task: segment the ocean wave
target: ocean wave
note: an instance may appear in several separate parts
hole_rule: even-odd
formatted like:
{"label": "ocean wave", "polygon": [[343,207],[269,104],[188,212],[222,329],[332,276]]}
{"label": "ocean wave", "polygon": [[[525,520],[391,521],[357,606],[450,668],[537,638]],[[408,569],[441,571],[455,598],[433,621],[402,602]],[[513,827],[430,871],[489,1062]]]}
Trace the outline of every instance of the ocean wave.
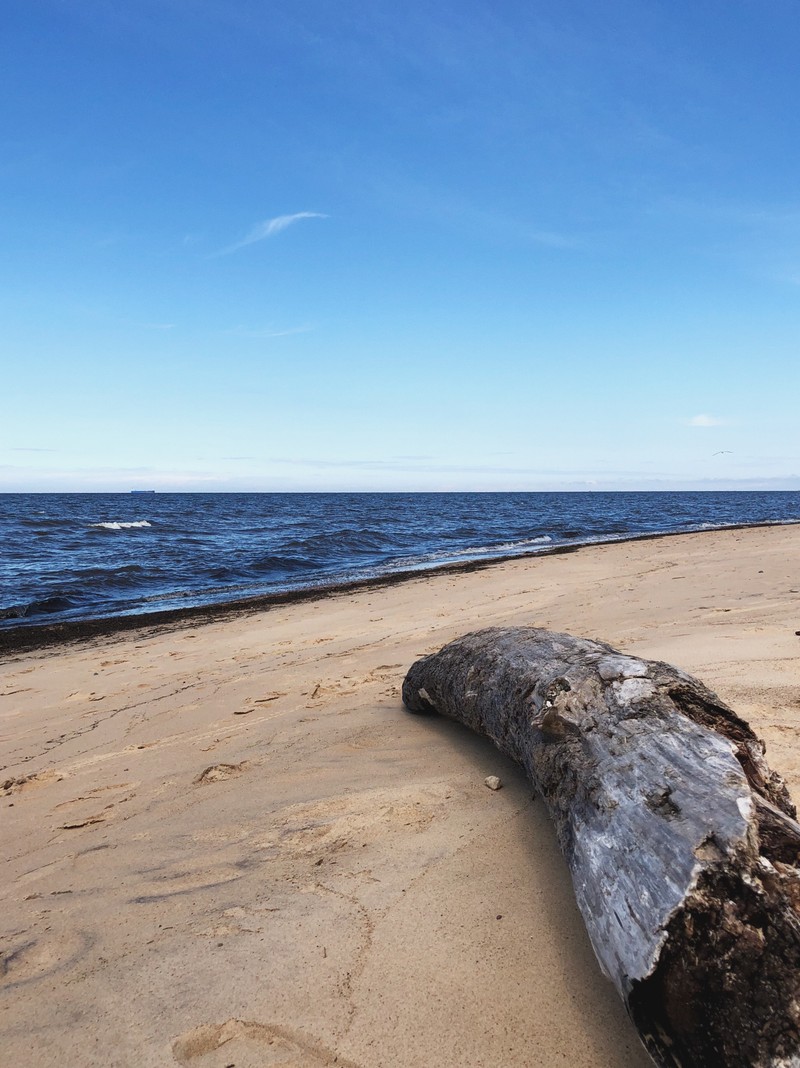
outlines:
{"label": "ocean wave", "polygon": [[549,534],[536,537],[498,544],[473,550],[462,550],[465,552],[482,552],[486,551],[495,552],[504,552],[511,551],[533,545],[550,543],[554,540]]}
{"label": "ocean wave", "polygon": [[90,527],[116,531],[125,529],[140,528],[147,528],[153,525],[147,520],[140,521],[109,521],[90,524]]}
{"label": "ocean wave", "polygon": [[409,566],[413,567],[438,564],[465,559],[473,560],[490,559],[496,556],[520,554],[524,555],[526,549],[539,545],[543,546],[553,542],[553,538],[549,534],[536,537],[489,545],[477,546],[455,549],[443,549],[423,554],[399,558],[399,562],[404,566]]}
{"label": "ocean wave", "polygon": [[77,603],[71,596],[55,594],[54,595],[26,603],[4,607],[0,607],[0,621],[20,620],[31,616],[62,613],[76,607]]}
{"label": "ocean wave", "polygon": [[[159,494],[145,500],[114,495],[0,495],[0,630],[63,620],[98,618],[198,604],[211,604],[291,590],[332,588],[339,584],[480,561],[523,557],[594,544],[696,530],[724,529],[731,526],[796,523],[800,515],[797,493],[376,494]],[[118,519],[97,520],[102,511]],[[131,513],[147,511],[150,519]]]}
{"label": "ocean wave", "polygon": [[553,539],[550,535],[540,535],[535,537],[481,546],[464,548],[450,551],[446,551],[448,555],[459,556],[514,553],[519,550],[523,550],[530,546],[541,545],[552,543]]}
{"label": "ocean wave", "polygon": [[320,562],[311,557],[300,557],[292,555],[268,555],[249,562],[249,570],[258,573],[270,573],[274,572],[283,573],[305,572],[320,567]]}
{"label": "ocean wave", "polygon": [[305,537],[287,539],[282,546],[285,552],[300,557],[322,559],[329,557],[342,557],[348,553],[363,554],[384,550],[387,545],[387,536],[381,531],[368,528],[360,529],[341,528],[333,530],[317,531]]}

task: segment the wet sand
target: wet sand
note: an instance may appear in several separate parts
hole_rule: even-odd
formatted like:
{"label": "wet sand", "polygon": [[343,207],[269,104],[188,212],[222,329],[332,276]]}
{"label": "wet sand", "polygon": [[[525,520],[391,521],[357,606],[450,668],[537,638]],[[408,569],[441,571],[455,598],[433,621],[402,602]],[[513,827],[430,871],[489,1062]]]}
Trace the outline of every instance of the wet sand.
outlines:
{"label": "wet sand", "polygon": [[[504,562],[480,570],[429,575],[204,622],[192,618],[28,652],[6,652],[0,665],[0,828],[4,877],[0,894],[0,1049],[7,1064],[127,1066],[338,1066],[424,1068],[547,1066],[642,1068],[649,1062],[612,988],[595,963],[544,808],[520,773],[484,742],[451,723],[404,713],[398,693],[410,662],[463,632],[489,625],[537,625],[601,639],[635,655],[667,660],[697,675],[750,722],[767,743],[769,762],[800,793],[800,527],[772,527],[677,536],[586,548],[574,553]],[[505,787],[494,794],[482,781],[499,774]]]}

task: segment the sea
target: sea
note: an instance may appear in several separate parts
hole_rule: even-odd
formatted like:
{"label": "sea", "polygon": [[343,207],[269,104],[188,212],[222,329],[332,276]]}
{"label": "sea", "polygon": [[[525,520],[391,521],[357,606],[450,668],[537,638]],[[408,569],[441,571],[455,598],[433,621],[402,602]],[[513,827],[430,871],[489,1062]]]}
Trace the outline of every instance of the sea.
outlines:
{"label": "sea", "polygon": [[0,494],[0,629],[133,615],[168,609],[218,604],[289,591],[329,588],[359,580],[433,569],[457,563],[541,554],[560,549],[658,534],[740,526],[800,522],[800,493],[788,492],[344,493],[226,493]]}

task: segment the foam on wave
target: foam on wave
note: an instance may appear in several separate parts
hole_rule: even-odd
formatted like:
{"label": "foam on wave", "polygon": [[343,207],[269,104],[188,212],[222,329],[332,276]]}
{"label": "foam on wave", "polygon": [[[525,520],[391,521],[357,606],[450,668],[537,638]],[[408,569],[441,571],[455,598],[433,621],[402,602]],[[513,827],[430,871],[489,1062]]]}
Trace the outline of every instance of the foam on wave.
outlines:
{"label": "foam on wave", "polygon": [[90,524],[92,528],[100,528],[110,530],[121,530],[126,529],[151,527],[152,524],[145,519],[140,521],[109,521]]}
{"label": "foam on wave", "polygon": [[509,555],[523,555],[526,548],[537,545],[545,545],[552,542],[553,538],[549,534],[515,541],[462,548],[447,548],[419,555],[414,555],[398,558],[402,565],[413,567],[442,564],[451,561],[455,562],[461,559],[491,559],[496,556]]}

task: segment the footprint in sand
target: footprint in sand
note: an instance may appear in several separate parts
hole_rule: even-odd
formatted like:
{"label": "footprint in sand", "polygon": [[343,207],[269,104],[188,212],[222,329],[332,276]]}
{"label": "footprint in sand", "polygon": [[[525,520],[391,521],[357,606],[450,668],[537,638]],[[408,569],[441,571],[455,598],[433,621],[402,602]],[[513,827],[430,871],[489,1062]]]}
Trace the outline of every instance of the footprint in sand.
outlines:
{"label": "footprint in sand", "polygon": [[140,784],[132,782],[122,782],[96,787],[90,790],[85,794],[69,800],[60,803],[55,806],[56,810],[68,807],[81,802],[95,800],[102,795],[113,791],[123,793],[132,789]]}
{"label": "footprint in sand", "polygon": [[97,813],[82,819],[73,820],[60,825],[60,829],[65,830],[70,830],[79,829],[106,822],[113,817],[113,813],[105,811]]}
{"label": "footprint in sand", "polygon": [[233,715],[246,715],[257,710],[260,706],[264,706],[288,695],[284,692],[275,691],[258,698],[253,698],[249,697],[245,699],[245,707],[234,710]]}
{"label": "footprint in sand", "polygon": [[421,832],[443,811],[453,789],[448,783],[432,783],[423,787],[411,786],[392,789],[375,789],[343,797],[339,796],[311,803],[288,806],[275,818],[273,828],[266,834],[251,841],[254,849],[277,849],[295,857],[318,856],[346,849],[359,848],[378,840],[385,841],[394,828]]}
{"label": "footprint in sand", "polygon": [[238,764],[226,763],[221,763],[209,766],[205,769],[193,780],[195,784],[204,784],[213,783],[225,780],[235,776],[243,772],[247,766],[247,760]]}
{"label": "footprint in sand", "polygon": [[168,898],[190,894],[194,895],[204,890],[215,888],[237,880],[242,877],[244,871],[230,864],[220,864],[201,868],[195,871],[165,872],[154,877],[145,878],[135,886],[139,892],[131,900],[131,904],[147,904]]}
{"label": "footprint in sand", "polygon": [[0,789],[5,796],[13,793],[22,792],[30,788],[43,786],[60,781],[65,777],[63,773],[53,769],[48,769],[17,778],[8,778],[0,785]]}
{"label": "footprint in sand", "polygon": [[232,1019],[218,1025],[202,1025],[184,1033],[172,1042],[172,1051],[175,1062],[180,1065],[201,1068],[226,1068],[233,1065],[237,1068],[271,1068],[282,1065],[286,1068],[359,1068],[354,1063],[340,1056],[320,1043],[286,1027]]}
{"label": "footprint in sand", "polygon": [[[69,809],[76,805],[83,806],[84,812],[73,813],[58,829],[67,830],[72,830],[106,822],[115,818],[116,814],[115,810],[116,806],[130,800],[136,795],[129,790],[137,784],[133,783],[118,783],[95,788],[84,795],[62,802],[55,806],[54,812],[63,809]],[[100,810],[96,811],[96,805],[100,797],[114,791],[120,795],[108,803]]]}
{"label": "footprint in sand", "polygon": [[23,937],[10,941],[0,953],[0,989],[10,989],[44,978],[67,968],[87,953],[91,943],[90,937],[80,932],[74,932],[65,935],[41,938]]}

